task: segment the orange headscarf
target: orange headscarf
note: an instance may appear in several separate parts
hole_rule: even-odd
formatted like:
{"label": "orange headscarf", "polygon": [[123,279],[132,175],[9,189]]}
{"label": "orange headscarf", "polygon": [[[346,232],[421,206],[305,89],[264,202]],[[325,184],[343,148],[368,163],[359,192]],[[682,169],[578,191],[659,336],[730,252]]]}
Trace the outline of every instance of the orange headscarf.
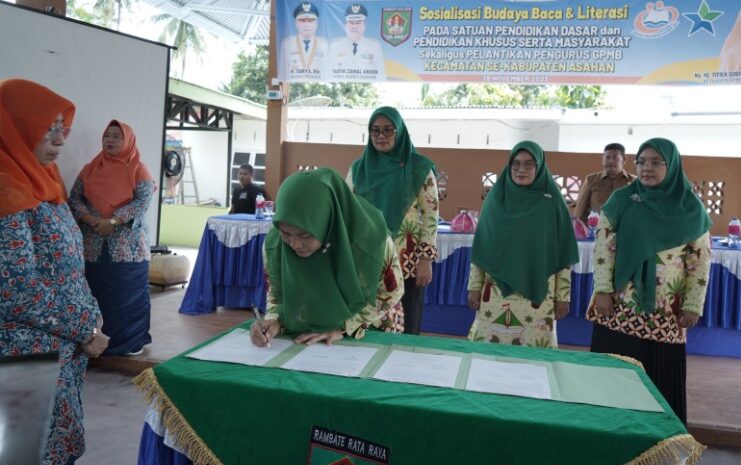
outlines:
{"label": "orange headscarf", "polygon": [[80,176],[83,186],[85,199],[105,218],[111,218],[117,209],[133,200],[133,196],[136,185],[140,182],[152,179],[146,167],[140,160],[140,156],[133,130],[128,125],[113,119],[107,126],[106,130],[113,125],[119,126],[123,134],[123,146],[118,155],[109,155],[103,150],[89,163],[82,169]]}
{"label": "orange headscarf", "polygon": [[70,126],[74,117],[75,109],[74,104],[45,87],[30,81],[19,79],[0,80],[0,216],[5,216],[38,206],[41,202],[62,203],[66,200],[65,189],[57,167],[54,163],[42,165],[34,155],[33,150],[49,130],[58,115],[63,114],[65,126]]}

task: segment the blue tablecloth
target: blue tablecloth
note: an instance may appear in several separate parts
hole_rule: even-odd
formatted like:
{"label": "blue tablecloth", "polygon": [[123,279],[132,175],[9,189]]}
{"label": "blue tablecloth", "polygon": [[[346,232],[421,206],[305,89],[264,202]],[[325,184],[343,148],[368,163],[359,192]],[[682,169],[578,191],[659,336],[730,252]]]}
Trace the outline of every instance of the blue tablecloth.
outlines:
{"label": "blue tablecloth", "polygon": [[[731,249],[714,239],[712,252],[713,256],[704,313],[697,326],[688,332],[687,351],[692,354],[741,357],[741,250]],[[468,234],[468,244],[461,240],[465,235],[440,232],[438,236],[438,249],[441,257],[433,266],[433,280],[425,294],[425,303],[422,331],[460,335],[466,335],[475,317],[475,312],[467,307],[467,294],[468,274],[473,236]],[[579,241],[580,262],[572,267],[571,303],[569,316],[557,323],[557,333],[559,342],[564,344],[589,345],[591,338],[592,324],[583,319],[593,290],[592,241]],[[454,242],[452,248],[448,242]]]}
{"label": "blue tablecloth", "polygon": [[[180,309],[180,313],[197,314],[213,312],[217,307],[246,308],[253,306],[265,310],[265,288],[261,250],[265,236],[272,225],[269,220],[256,220],[253,215],[240,214],[208,218],[191,279]],[[731,249],[714,239],[712,252],[713,256],[704,314],[696,327],[689,331],[687,349],[689,353],[696,354],[741,357],[741,250]],[[438,258],[433,265],[433,280],[426,290],[422,331],[459,335],[467,335],[475,314],[467,305],[467,289],[473,234],[452,233],[442,227],[437,236]],[[579,241],[580,261],[572,267],[572,286],[570,312],[568,317],[557,323],[558,342],[566,344],[590,345],[592,324],[583,319],[593,290],[592,241]]]}
{"label": "blue tablecloth", "polygon": [[166,444],[163,436],[157,435],[146,422],[143,428],[140,444],[137,465],[192,465],[193,463],[187,456],[170,447]]}
{"label": "blue tablecloth", "polygon": [[213,312],[219,306],[234,308],[247,308],[255,306],[261,310],[265,310],[265,285],[263,273],[262,248],[265,236],[272,226],[270,220],[257,220],[253,215],[243,214],[209,217],[203,236],[189,284],[179,311],[186,314],[200,314]]}

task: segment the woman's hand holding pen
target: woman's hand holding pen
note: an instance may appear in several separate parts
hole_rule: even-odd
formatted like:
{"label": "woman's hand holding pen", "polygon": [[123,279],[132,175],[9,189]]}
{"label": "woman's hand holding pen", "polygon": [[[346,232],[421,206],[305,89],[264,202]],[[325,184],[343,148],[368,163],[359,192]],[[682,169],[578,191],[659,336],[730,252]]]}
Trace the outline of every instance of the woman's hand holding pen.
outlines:
{"label": "woman's hand holding pen", "polygon": [[270,341],[280,333],[280,324],[278,320],[256,320],[252,325],[250,331],[251,342],[258,347],[263,347],[269,345]]}

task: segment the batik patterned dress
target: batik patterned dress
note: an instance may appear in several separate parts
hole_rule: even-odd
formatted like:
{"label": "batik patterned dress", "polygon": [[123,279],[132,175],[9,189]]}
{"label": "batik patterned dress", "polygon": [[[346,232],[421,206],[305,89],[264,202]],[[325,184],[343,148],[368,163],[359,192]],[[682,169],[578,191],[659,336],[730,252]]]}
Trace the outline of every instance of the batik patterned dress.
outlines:
{"label": "batik patterned dress", "polygon": [[[394,238],[394,243],[398,253],[404,280],[415,277],[418,263],[422,258],[434,261],[437,257],[437,230],[439,218],[439,205],[438,190],[434,172],[431,170],[418,194],[408,209]],[[352,172],[348,172],[346,179],[347,184],[353,189]]]}
{"label": "batik patterned dress", "polygon": [[436,245],[439,216],[439,204],[438,191],[434,172],[430,171],[426,180],[419,192],[407,211],[405,216],[394,239],[395,246],[398,252],[404,279],[416,277],[416,270],[420,259],[435,260],[437,256],[437,249]]}
{"label": "batik patterned dress", "polygon": [[146,213],[157,185],[151,180],[139,181],[133,192],[133,199],[115,210],[112,215],[122,219],[122,224],[115,226],[109,235],[99,235],[90,225],[78,220],[86,214],[101,216],[85,198],[84,185],[79,175],[70,193],[69,204],[83,234],[86,275],[93,294],[97,299],[105,320],[103,332],[110,337],[109,344],[103,355],[135,354],[151,341],[150,328],[149,267],[150,253],[147,231]]}
{"label": "batik patterned dress", "polygon": [[[680,310],[702,315],[703,311],[711,260],[710,233],[705,233],[692,242],[660,252],[656,256],[656,310],[648,314],[636,303],[633,284],[629,281],[627,285],[616,293],[615,315],[608,318],[598,316],[595,311],[593,297],[586,315],[587,319],[615,331],[642,339],[671,344],[684,344],[686,340],[686,329],[679,327],[677,316]],[[615,293],[613,278],[616,250],[616,236],[607,217],[603,214],[598,225],[598,237],[594,252],[594,293]]]}
{"label": "batik patterned dress", "polygon": [[504,298],[495,280],[478,266],[472,264],[469,278],[468,291],[482,291],[479,308],[467,338],[474,341],[483,341],[513,345],[521,345],[535,347],[557,347],[557,339],[554,315],[554,301],[570,302],[571,274],[570,268],[563,269],[548,278],[548,292],[543,302],[537,307],[529,300],[516,292]]}
{"label": "batik patterned dress", "polygon": [[[139,181],[134,191],[132,201],[115,210],[114,215],[122,220],[124,224],[116,227],[110,235],[104,236],[95,233],[90,225],[80,222],[80,228],[83,232],[85,260],[89,262],[95,262],[99,260],[103,249],[103,243],[107,241],[111,261],[115,263],[129,263],[149,261],[151,256],[147,236],[147,224],[145,216],[156,188],[155,181]],[[101,216],[85,199],[82,180],[78,177],[70,193],[69,203],[76,220],[89,213],[95,216]]]}
{"label": "batik patterned dress", "polygon": [[[386,243],[384,263],[379,279],[379,283],[376,296],[376,305],[368,305],[359,312],[345,321],[344,333],[358,339],[363,337],[367,328],[373,328],[387,332],[401,333],[404,329],[404,314],[400,302],[404,290],[402,274],[394,245],[389,236]],[[271,291],[267,267],[265,267],[265,281],[267,289],[266,320],[278,320],[279,316],[276,310],[280,302]],[[267,257],[263,249],[263,262],[267,264]]]}
{"label": "batik patterned dress", "polygon": [[93,297],[84,276],[83,247],[81,234],[67,205],[42,202],[38,207],[0,218],[0,346],[0,356],[15,356],[38,353],[59,352],[60,370],[51,419],[49,438],[43,465],[64,465],[83,454],[85,448],[84,439],[82,390],[88,357],[82,353],[76,353],[77,345],[91,336],[100,312],[97,303]]}

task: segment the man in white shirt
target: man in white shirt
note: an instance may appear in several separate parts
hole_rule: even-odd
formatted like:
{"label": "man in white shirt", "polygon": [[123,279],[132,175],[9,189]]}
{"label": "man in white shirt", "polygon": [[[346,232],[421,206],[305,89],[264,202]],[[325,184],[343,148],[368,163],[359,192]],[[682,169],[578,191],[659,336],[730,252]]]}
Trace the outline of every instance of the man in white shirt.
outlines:
{"label": "man in white shirt", "polygon": [[282,45],[282,69],[280,75],[289,82],[304,82],[321,81],[325,79],[328,45],[325,39],[316,35],[319,19],[319,10],[315,5],[309,2],[303,2],[296,7],[293,13],[297,34],[284,39]]}
{"label": "man in white shirt", "polygon": [[332,41],[329,48],[330,64],[329,75],[333,80],[366,82],[385,81],[386,78],[381,44],[377,40],[364,37],[368,13],[365,7],[357,3],[349,6],[345,12],[345,25],[346,37],[336,39]]}

